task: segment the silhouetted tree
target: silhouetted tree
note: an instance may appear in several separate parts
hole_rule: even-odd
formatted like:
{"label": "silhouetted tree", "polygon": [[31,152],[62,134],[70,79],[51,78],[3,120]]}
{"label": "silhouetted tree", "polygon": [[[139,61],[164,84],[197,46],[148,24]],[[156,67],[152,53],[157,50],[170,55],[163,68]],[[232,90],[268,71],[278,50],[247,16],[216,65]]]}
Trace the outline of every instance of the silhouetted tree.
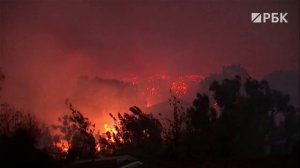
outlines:
{"label": "silhouetted tree", "polygon": [[167,121],[169,125],[165,128],[164,129],[165,153],[166,151],[167,156],[173,159],[178,159],[184,157],[186,154],[186,150],[187,144],[185,144],[185,131],[184,133],[186,116],[183,106],[181,105],[181,101],[175,96],[173,94],[169,100],[169,104],[173,109],[173,118]]}
{"label": "silhouetted tree", "polygon": [[63,116],[64,117],[58,119],[61,124],[59,125],[54,126],[54,128],[58,128],[61,132],[63,134],[62,139],[67,141],[69,148],[67,154],[67,160],[73,160],[77,158],[89,158],[94,157],[94,156],[96,152],[96,142],[94,136],[95,126],[96,125],[91,123],[91,122],[88,118],[84,117],[82,113],[79,110],[75,109],[73,105],[67,100],[66,99],[66,104],[68,108],[71,112],[71,114],[67,114]]}
{"label": "silhouetted tree", "polygon": [[215,108],[211,106],[209,98],[206,94],[202,95],[198,93],[196,98],[193,102],[193,106],[187,109],[186,124],[186,129],[185,131],[186,137],[187,155],[191,157],[191,156],[200,158],[204,158],[206,156],[210,156],[212,152],[213,148],[213,138],[215,126],[217,118],[217,113]]}
{"label": "silhouetted tree", "polygon": [[116,122],[115,127],[117,133],[106,132],[109,139],[112,137],[114,141],[112,145],[116,153],[128,153],[138,157],[146,159],[150,158],[157,157],[161,150],[162,140],[161,136],[162,130],[162,126],[160,122],[151,115],[153,114],[147,114],[141,111],[138,107],[135,106],[130,108],[131,114],[127,113],[122,114],[118,113],[118,119],[111,115]]}
{"label": "silhouetted tree", "polygon": [[187,130],[194,132],[200,133],[201,131],[205,131],[209,129],[215,121],[217,116],[215,108],[211,107],[210,103],[209,98],[206,94],[202,95],[198,93],[197,96],[198,97],[194,100],[193,105],[191,108],[187,109],[187,124],[189,129]]}
{"label": "silhouetted tree", "polygon": [[[274,122],[274,117],[276,113],[282,113],[287,120],[289,115],[295,115],[295,110],[293,106],[289,105],[289,99],[288,95],[283,95],[278,91],[271,89],[266,81],[258,81],[250,78],[246,79],[245,83],[242,83],[240,77],[236,77],[233,79],[224,79],[221,84],[217,82],[213,82],[210,88],[217,103],[221,109],[221,114],[217,122],[217,128],[219,147],[220,147],[219,151],[224,155],[260,155],[264,154],[268,145],[268,138],[271,138],[273,128],[275,127]],[[299,132],[293,132],[292,135],[299,134]],[[285,135],[287,139],[289,136]]]}
{"label": "silhouetted tree", "polygon": [[25,166],[32,167],[53,167],[57,166],[53,160],[48,153],[46,146],[41,145],[41,140],[44,135],[44,129],[39,123],[32,115],[28,114],[18,111],[13,107],[7,104],[2,104],[0,108],[0,161],[2,166],[5,165],[9,167]]}
{"label": "silhouetted tree", "polygon": [[[249,78],[243,80],[237,76],[232,79],[224,79],[221,83],[216,81],[211,84],[210,89],[212,92],[212,100],[205,94],[198,94],[191,107],[187,109],[186,113],[182,113],[185,125],[178,126],[178,122],[177,104],[175,104],[173,124],[177,126],[170,125],[171,131],[165,140],[167,153],[176,159],[187,157],[199,160],[209,157],[222,156],[241,156],[249,155],[253,156],[271,154],[276,151],[280,153],[290,153],[293,149],[295,145],[299,143],[299,116],[296,112],[295,108],[289,104],[289,96],[270,88],[266,81],[259,81]],[[281,118],[282,122],[278,123]]]}

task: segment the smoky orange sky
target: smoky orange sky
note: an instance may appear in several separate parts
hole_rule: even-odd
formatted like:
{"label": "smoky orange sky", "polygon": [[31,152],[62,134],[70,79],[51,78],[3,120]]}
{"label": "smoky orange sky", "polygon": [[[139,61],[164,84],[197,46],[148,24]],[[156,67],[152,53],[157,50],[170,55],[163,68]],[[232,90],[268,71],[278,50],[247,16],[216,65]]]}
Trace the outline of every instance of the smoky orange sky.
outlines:
{"label": "smoky orange sky", "polygon": [[[256,78],[261,78],[265,75],[276,70],[286,70],[299,71],[299,3],[295,0],[272,0],[262,1],[216,0],[210,1],[202,0],[149,0],[141,1],[133,0],[129,1],[87,0],[64,1],[50,0],[0,0],[1,19],[0,25],[1,46],[0,66],[6,77],[1,99],[19,108],[32,112],[45,121],[54,121],[66,111],[64,104],[65,99],[69,98],[80,109],[97,122],[109,119],[107,112],[127,111],[128,107],[132,105],[147,106],[147,94],[155,94],[158,88],[160,93],[153,99],[159,99],[158,103],[168,96],[168,88],[172,83],[189,80],[189,76],[193,75],[201,78],[220,71],[224,65],[238,64],[247,69],[250,74]],[[250,18],[251,12],[288,12],[288,24],[252,24]],[[162,87],[153,89],[152,85]]]}

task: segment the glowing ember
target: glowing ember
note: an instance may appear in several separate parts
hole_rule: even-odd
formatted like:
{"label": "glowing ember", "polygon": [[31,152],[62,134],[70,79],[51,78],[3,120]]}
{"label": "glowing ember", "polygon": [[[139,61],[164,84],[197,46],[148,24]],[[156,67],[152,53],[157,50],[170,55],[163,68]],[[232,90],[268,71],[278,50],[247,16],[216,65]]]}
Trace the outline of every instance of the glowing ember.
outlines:
{"label": "glowing ember", "polygon": [[98,142],[96,145],[96,151],[99,152],[100,152],[101,148],[100,150],[100,144]]}
{"label": "glowing ember", "polygon": [[61,140],[61,141],[55,144],[55,145],[58,149],[64,153],[68,153],[69,145],[67,141],[65,140]]}
{"label": "glowing ember", "polygon": [[150,87],[146,89],[148,90],[147,91],[149,95],[153,96],[154,95],[158,95],[158,89],[154,87]]}
{"label": "glowing ember", "polygon": [[174,95],[175,93],[175,96],[179,97],[183,97],[181,96],[186,95],[188,88],[187,89],[187,84],[185,82],[179,81],[177,82],[172,82],[171,86],[171,90]]}
{"label": "glowing ember", "polygon": [[154,101],[160,96],[159,89],[156,85],[156,87],[154,86],[150,86],[152,87],[147,87],[146,90],[146,96],[145,94],[146,98],[146,105],[144,106],[149,107],[151,107],[152,106]]}

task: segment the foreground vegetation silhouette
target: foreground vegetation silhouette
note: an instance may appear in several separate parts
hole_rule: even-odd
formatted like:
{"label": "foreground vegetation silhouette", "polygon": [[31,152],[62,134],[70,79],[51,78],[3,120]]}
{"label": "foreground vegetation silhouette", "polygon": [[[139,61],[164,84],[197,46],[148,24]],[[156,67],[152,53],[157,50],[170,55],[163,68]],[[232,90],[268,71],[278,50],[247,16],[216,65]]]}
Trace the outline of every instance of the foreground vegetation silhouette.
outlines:
{"label": "foreground vegetation silhouette", "polygon": [[[299,110],[289,104],[289,96],[271,88],[266,81],[260,81],[250,78],[243,79],[238,76],[231,79],[225,79],[221,82],[213,81],[210,86],[210,93],[198,93],[191,107],[185,109],[181,104],[181,100],[174,96],[169,99],[170,105],[173,109],[173,117],[167,120],[161,120],[156,118],[151,114],[144,113],[141,109],[135,106],[131,107],[128,113],[120,113],[116,116],[109,114],[115,122],[115,131],[108,131],[103,134],[96,134],[95,125],[78,110],[67,100],[66,105],[70,113],[59,118],[59,124],[50,127],[40,123],[31,115],[17,110],[6,103],[2,103],[0,110],[0,161],[5,164],[15,166],[26,165],[32,167],[58,167],[67,165],[71,162],[76,160],[118,155],[129,154],[143,161],[148,165],[167,167],[193,167],[192,163],[198,166],[213,167],[239,167],[248,164],[259,167],[278,166],[292,167],[300,165],[296,159],[299,155]],[[65,141],[67,150],[65,151],[57,144]],[[0,89],[5,77],[0,71]],[[50,133],[53,128],[60,133],[56,136]],[[270,163],[280,160],[280,164],[275,165]],[[96,149],[100,146],[100,151]]]}

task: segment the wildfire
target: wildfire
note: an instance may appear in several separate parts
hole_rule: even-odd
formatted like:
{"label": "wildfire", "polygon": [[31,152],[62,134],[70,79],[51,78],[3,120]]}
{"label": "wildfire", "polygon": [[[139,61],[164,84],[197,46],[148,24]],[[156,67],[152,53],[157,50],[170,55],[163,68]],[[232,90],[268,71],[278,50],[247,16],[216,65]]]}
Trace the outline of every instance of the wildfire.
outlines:
{"label": "wildfire", "polygon": [[58,149],[64,153],[68,153],[69,145],[67,141],[65,140],[61,140],[61,141],[55,144],[55,145]]}
{"label": "wildfire", "polygon": [[104,128],[105,132],[109,132],[113,134],[113,133],[116,134],[117,134],[117,132],[115,128],[108,127],[110,126],[108,124],[104,124]]}
{"label": "wildfire", "polygon": [[147,87],[146,90],[146,105],[144,106],[149,107],[151,107],[153,105],[153,101],[159,97],[160,95],[159,89],[158,86],[150,86],[152,87]]}
{"label": "wildfire", "polygon": [[152,95],[157,95],[158,93],[158,89],[154,87],[150,87],[146,89],[148,90],[146,91],[150,94],[148,95],[154,96]]}
{"label": "wildfire", "polygon": [[100,144],[98,142],[96,145],[96,151],[99,152],[100,152],[101,148],[100,149]]}
{"label": "wildfire", "polygon": [[106,134],[109,134],[109,136],[106,136],[106,138],[107,140],[112,142],[113,144],[115,141],[115,140],[113,136],[111,135],[117,134],[117,130],[114,128],[109,127],[109,125],[108,124],[104,124],[104,129]]}
{"label": "wildfire", "polygon": [[175,81],[177,82],[172,82],[171,84],[171,88],[170,88],[173,94],[174,92],[175,96],[179,97],[183,97],[181,96],[186,95],[188,88],[186,83],[182,81],[177,81],[179,82]]}
{"label": "wildfire", "polygon": [[117,133],[118,133],[116,129],[114,128],[109,127],[109,126],[108,124],[104,124],[104,126],[105,132],[107,136],[104,137],[106,137],[106,141],[107,140],[111,143],[115,143],[116,141],[115,137],[116,139],[117,137],[117,141],[123,143],[121,142],[125,142],[124,141],[121,137],[115,136],[112,135],[117,135]]}

